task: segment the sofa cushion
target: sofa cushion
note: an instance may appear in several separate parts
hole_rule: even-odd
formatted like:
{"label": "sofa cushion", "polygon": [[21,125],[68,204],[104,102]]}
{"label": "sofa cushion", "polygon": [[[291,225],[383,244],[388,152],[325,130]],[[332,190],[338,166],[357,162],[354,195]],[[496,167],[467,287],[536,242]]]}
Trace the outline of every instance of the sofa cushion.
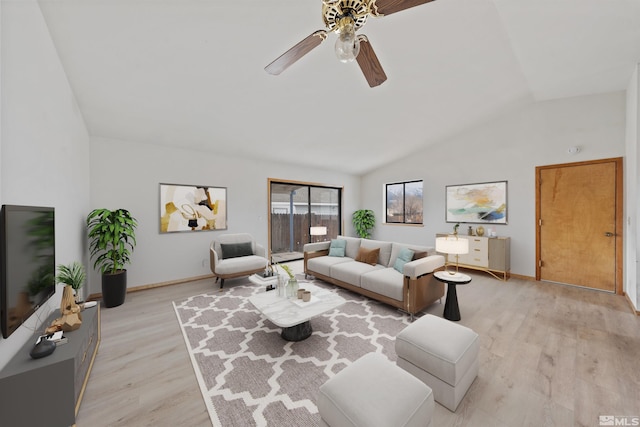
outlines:
{"label": "sofa cushion", "polygon": [[400,273],[403,273],[403,268],[406,263],[412,260],[414,255],[414,251],[410,249],[406,248],[402,248],[399,253],[394,264],[394,269]]}
{"label": "sofa cushion", "polygon": [[426,251],[415,251],[413,255],[413,256],[412,260],[415,260],[424,258],[428,256],[428,252]]}
{"label": "sofa cushion", "polygon": [[346,246],[345,255],[350,258],[355,259],[357,255],[359,247],[360,247],[360,243],[362,239],[344,236],[338,236],[337,239],[346,241]]}
{"label": "sofa cushion", "polygon": [[385,267],[388,266],[390,258],[392,247],[392,243],[390,242],[380,241],[376,240],[362,239],[360,246],[369,249],[373,249],[380,248],[380,253],[378,259],[378,263]]}
{"label": "sofa cushion", "polygon": [[403,301],[403,292],[404,276],[392,268],[381,268],[362,275],[360,281],[360,286],[364,289],[392,298],[399,301]]}
{"label": "sofa cushion", "polygon": [[224,259],[240,257],[248,256],[253,254],[252,242],[244,242],[240,243],[220,243],[222,255],[221,258]]}
{"label": "sofa cushion", "polygon": [[356,261],[361,262],[372,265],[376,265],[378,260],[380,249],[379,248],[373,249],[368,249],[361,247],[359,249],[357,257],[355,259]]}
{"label": "sofa cushion", "polygon": [[346,245],[346,241],[342,240],[332,239],[330,244],[329,251],[329,256],[336,257],[344,257],[345,255]]}
{"label": "sofa cushion", "polygon": [[332,265],[330,272],[331,272],[330,277],[352,285],[360,287],[360,279],[363,274],[379,269],[385,268],[379,264],[374,266],[353,260],[349,262],[341,263]]}
{"label": "sofa cushion", "polygon": [[246,271],[254,270],[262,268],[266,268],[268,262],[266,258],[254,255],[250,255],[248,256],[229,258],[219,261],[215,267],[215,273],[221,275],[234,274]]}
{"label": "sofa cushion", "polygon": [[322,256],[312,258],[307,261],[307,269],[311,274],[316,273],[321,274],[325,276],[331,277],[331,267],[334,265],[346,262],[354,262],[353,260],[347,257],[338,257]]}
{"label": "sofa cushion", "polygon": [[[400,252],[403,248],[407,248],[414,251],[414,256],[413,260],[425,257],[431,255],[435,255],[436,253],[433,247],[424,246],[409,244],[399,243],[393,242],[389,263],[387,265],[390,267],[394,267],[397,257]],[[421,252],[426,252],[426,255],[422,256],[417,256],[417,253]]]}

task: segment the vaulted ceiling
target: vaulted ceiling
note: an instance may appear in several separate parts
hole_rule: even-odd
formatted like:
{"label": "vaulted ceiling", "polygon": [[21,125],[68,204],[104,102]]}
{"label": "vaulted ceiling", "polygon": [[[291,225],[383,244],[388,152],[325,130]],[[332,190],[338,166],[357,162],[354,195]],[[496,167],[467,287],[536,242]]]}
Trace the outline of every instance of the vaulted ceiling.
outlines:
{"label": "vaulted ceiling", "polygon": [[358,174],[366,172],[504,112],[532,102],[626,89],[635,63],[640,62],[640,0],[438,0],[384,17],[370,20],[359,32],[367,35],[389,79],[377,88],[369,88],[356,62],[347,64],[338,62],[332,49],[336,34],[277,77],[265,73],[264,66],[323,25],[320,0],[39,0],[42,12],[91,135],[110,138],[267,159],[277,159]]}

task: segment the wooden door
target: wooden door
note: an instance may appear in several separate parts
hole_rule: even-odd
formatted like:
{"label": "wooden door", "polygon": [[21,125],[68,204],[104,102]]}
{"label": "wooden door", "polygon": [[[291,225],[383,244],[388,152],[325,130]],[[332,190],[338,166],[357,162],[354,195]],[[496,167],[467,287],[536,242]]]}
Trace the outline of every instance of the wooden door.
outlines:
{"label": "wooden door", "polygon": [[612,292],[621,292],[622,266],[622,158],[542,167],[536,168],[538,229],[537,236],[537,262],[536,279],[581,286]]}

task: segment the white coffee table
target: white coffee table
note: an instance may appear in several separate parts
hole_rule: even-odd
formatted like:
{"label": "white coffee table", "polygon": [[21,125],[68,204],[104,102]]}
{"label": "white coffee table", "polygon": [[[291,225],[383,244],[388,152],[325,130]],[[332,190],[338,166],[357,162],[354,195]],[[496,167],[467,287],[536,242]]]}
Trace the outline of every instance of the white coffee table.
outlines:
{"label": "white coffee table", "polygon": [[310,319],[333,310],[347,301],[336,293],[303,281],[299,283],[299,288],[303,288],[311,292],[311,300],[307,302],[294,298],[278,297],[277,290],[261,292],[248,299],[269,321],[282,328],[281,338],[290,341],[300,341],[310,337],[312,330]]}

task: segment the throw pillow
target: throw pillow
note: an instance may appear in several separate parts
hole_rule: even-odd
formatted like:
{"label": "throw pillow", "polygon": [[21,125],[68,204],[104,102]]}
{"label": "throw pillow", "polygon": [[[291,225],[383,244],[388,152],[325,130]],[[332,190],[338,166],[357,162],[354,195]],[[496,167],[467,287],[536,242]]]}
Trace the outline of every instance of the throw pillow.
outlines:
{"label": "throw pillow", "polygon": [[332,239],[330,245],[329,252],[328,256],[339,257],[344,257],[345,255],[346,244],[346,240]]}
{"label": "throw pillow", "polygon": [[360,247],[357,256],[354,260],[375,266],[379,258],[380,248],[372,249],[367,249],[363,247]]}
{"label": "throw pillow", "polygon": [[412,260],[415,260],[427,257],[428,256],[428,252],[426,251],[415,251]]}
{"label": "throw pillow", "polygon": [[394,264],[394,269],[403,274],[403,268],[406,263],[412,260],[414,255],[414,251],[410,249],[406,248],[402,248],[400,251]]}
{"label": "throw pillow", "polygon": [[244,242],[242,243],[224,244],[220,243],[222,254],[222,259],[225,259],[239,257],[253,255],[252,242]]}

